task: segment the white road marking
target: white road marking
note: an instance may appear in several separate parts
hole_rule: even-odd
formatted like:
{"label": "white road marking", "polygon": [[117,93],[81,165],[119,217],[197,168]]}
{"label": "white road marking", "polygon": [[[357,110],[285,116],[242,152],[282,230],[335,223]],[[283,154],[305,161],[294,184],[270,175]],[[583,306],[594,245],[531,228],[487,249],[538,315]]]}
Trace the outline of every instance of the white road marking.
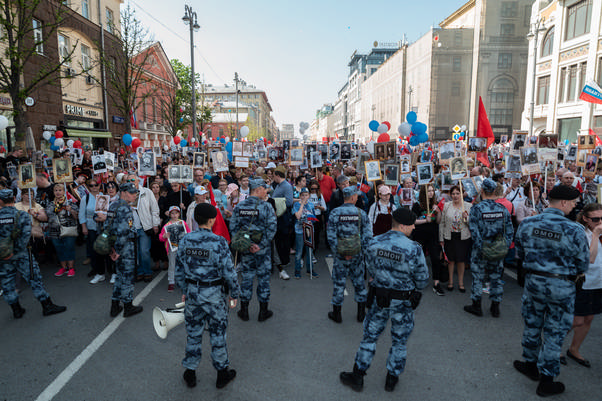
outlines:
{"label": "white road marking", "polygon": [[[121,325],[125,319],[121,313],[118,317],[114,318],[104,330],[76,357],[59,375],[37,398],[36,401],[51,401],[80,369],[106,341],[117,329]],[[163,278],[167,272],[162,270],[155,278],[155,279],[144,288],[132,302],[138,306],[150,293],[154,288]]]}
{"label": "white road marking", "polygon": [[[325,257],[325,260],[329,270],[331,276],[332,278],[332,270],[334,259],[331,257]],[[348,296],[349,294],[345,286],[344,292],[344,296]]]}

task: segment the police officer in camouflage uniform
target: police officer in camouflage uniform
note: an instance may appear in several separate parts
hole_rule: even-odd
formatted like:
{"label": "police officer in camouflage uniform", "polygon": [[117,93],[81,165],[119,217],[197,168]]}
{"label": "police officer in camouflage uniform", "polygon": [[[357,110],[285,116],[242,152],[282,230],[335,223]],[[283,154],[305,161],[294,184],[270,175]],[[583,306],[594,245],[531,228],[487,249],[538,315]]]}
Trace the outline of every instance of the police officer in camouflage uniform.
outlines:
{"label": "police officer in camouflage uniform", "polygon": [[[348,186],[342,190],[344,204],[331,211],[328,222],[327,231],[327,239],[331,248],[335,254],[332,272],[333,290],[332,302],[333,310],[327,314],[330,319],[338,323],[342,323],[341,306],[343,302],[346,279],[349,274],[355,289],[355,300],[358,304],[357,317],[358,322],[363,322],[365,315],[365,311],[367,291],[364,280],[364,264],[362,251],[368,244],[372,236],[372,226],[366,213],[355,206],[358,196],[356,186]],[[338,246],[340,239],[359,234],[361,239],[361,248],[358,253],[352,256],[344,256],[339,253]]]}
{"label": "police officer in camouflage uniform", "polygon": [[522,341],[524,361],[514,361],[514,367],[532,380],[539,381],[536,393],[541,396],[549,396],[564,392],[564,383],[552,381],[560,372],[560,355],[563,342],[572,325],[576,290],[574,280],[588,269],[590,256],[588,243],[583,227],[565,217],[571,212],[579,198],[580,193],[576,188],[558,184],[549,193],[549,207],[540,214],[523,220],[517,231],[515,242],[518,260],[522,261],[525,274],[525,281],[521,311],[525,324]]}
{"label": "police officer in camouflage uniform", "polygon": [[413,231],[416,218],[414,213],[404,208],[400,208],[393,212],[392,229],[384,234],[374,237],[366,251],[366,263],[372,280],[368,297],[368,312],[363,324],[364,334],[356,355],[353,372],[342,372],[339,377],[343,384],[350,386],[357,391],[361,391],[363,387],[363,377],[370,366],[375,353],[376,342],[388,322],[391,318],[391,330],[392,344],[387,362],[387,374],[385,384],[385,391],[393,391],[398,380],[405,367],[407,351],[406,342],[414,327],[414,310],[418,305],[421,295],[420,291],[427,286],[429,278],[428,268],[420,244],[408,238]]}
{"label": "police officer in camouflage uniform", "polygon": [[483,241],[491,241],[501,234],[505,237],[506,246],[505,250],[509,250],[514,232],[510,214],[506,208],[499,203],[495,202],[495,193],[498,183],[488,178],[483,181],[481,188],[481,195],[482,201],[471,207],[469,217],[469,227],[473,241],[470,266],[472,274],[471,296],[472,304],[464,307],[464,311],[482,317],[481,299],[483,282],[483,277],[487,271],[491,282],[490,292],[491,303],[490,310],[493,317],[500,317],[499,305],[502,299],[503,293],[502,275],[503,271],[503,256],[498,260],[487,260],[483,255]]}
{"label": "police officer in camouflage uniform", "polygon": [[13,254],[0,261],[0,281],[4,298],[12,308],[14,319],[20,319],[26,311],[19,303],[16,287],[16,274],[18,270],[22,277],[30,286],[34,295],[41,303],[44,317],[66,311],[66,307],[53,304],[43,285],[40,270],[37,262],[31,254],[31,264],[29,257],[28,245],[31,234],[31,219],[28,213],[18,211],[14,206],[14,195],[12,190],[3,188],[0,192],[0,243],[12,236],[16,224],[18,236],[13,240]]}
{"label": "police officer in camouflage uniform", "polygon": [[[133,283],[136,263],[136,259],[134,241],[136,241],[136,230],[134,226],[134,217],[130,204],[134,202],[138,194],[138,190],[133,183],[129,182],[120,185],[120,199],[112,203],[107,214],[109,221],[109,234],[115,237],[115,242],[112,250],[109,256],[115,263],[116,272],[117,276],[113,287],[112,300],[110,315],[115,318],[123,309],[123,317],[129,317],[139,313],[143,310],[142,306],[132,306],[134,284]],[[124,303],[122,308],[120,301]]]}
{"label": "police officer in camouflage uniform", "polygon": [[189,387],[193,387],[197,384],[195,371],[201,359],[201,344],[204,328],[207,323],[212,349],[211,355],[214,368],[218,371],[216,384],[217,388],[222,388],[236,376],[236,370],[228,369],[229,363],[226,342],[226,335],[228,307],[223,288],[230,289],[230,308],[234,308],[240,291],[236,273],[227,241],[211,231],[217,215],[217,209],[210,204],[202,203],[195,207],[194,216],[199,226],[199,230],[186,234],[180,241],[176,257],[175,282],[182,289],[185,302],[185,318],[187,335],[186,355],[182,362],[186,370],[183,377]]}
{"label": "police officer in camouflage uniform", "polygon": [[258,321],[265,321],[273,315],[272,311],[268,310],[268,304],[270,296],[271,246],[271,242],[275,235],[277,227],[277,218],[273,207],[264,200],[269,186],[261,179],[249,180],[250,196],[237,205],[230,220],[230,230],[233,237],[241,228],[250,229],[254,232],[255,241],[248,251],[242,253],[239,268],[241,275],[241,305],[238,315],[244,322],[249,320],[248,308],[252,293],[254,276],[257,276],[257,295],[260,306]]}

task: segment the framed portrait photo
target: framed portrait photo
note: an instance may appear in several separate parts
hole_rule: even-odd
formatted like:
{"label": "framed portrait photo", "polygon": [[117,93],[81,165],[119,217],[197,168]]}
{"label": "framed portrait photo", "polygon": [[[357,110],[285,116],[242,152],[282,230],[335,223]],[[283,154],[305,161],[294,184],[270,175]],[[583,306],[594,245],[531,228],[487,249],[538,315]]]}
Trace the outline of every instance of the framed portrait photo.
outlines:
{"label": "framed portrait photo", "polygon": [[91,156],[91,159],[93,167],[93,173],[96,174],[102,174],[107,172],[107,168],[104,154],[98,154],[98,153]]}
{"label": "framed portrait photo", "polygon": [[304,223],[302,224],[303,232],[303,239],[304,245],[309,247],[313,249],[315,244],[314,239],[314,231],[313,224],[309,223]]}
{"label": "framed portrait photo", "polygon": [[240,141],[233,141],[232,144],[232,155],[233,157],[238,156],[243,156],[243,143]]}
{"label": "framed portrait photo", "polygon": [[201,152],[194,152],[193,157],[193,167],[196,168],[204,168],[206,163],[206,157],[205,153]]}
{"label": "framed portrait photo", "polygon": [[386,160],[396,160],[397,155],[396,144],[396,142],[395,141],[385,142]]}
{"label": "framed portrait photo", "polygon": [[454,157],[450,162],[450,168],[452,180],[457,180],[468,176],[468,172],[467,165],[465,157]]}
{"label": "framed portrait photo", "polygon": [[236,156],[235,158],[234,156],[235,167],[238,168],[248,168],[249,166],[249,159],[248,157]]}
{"label": "framed portrait photo", "polygon": [[96,194],[95,212],[97,213],[101,213],[106,214],[108,211],[110,199],[110,195],[104,195],[98,194],[97,196]]}
{"label": "framed portrait photo", "polygon": [[372,181],[381,180],[382,178],[380,167],[380,161],[378,160],[370,160],[365,162],[366,180],[368,181]]}
{"label": "framed portrait photo", "polygon": [[248,157],[252,157],[253,155],[254,146],[253,143],[249,142],[244,142],[243,145],[243,152],[241,156]]}
{"label": "framed portrait photo", "polygon": [[412,170],[412,159],[410,155],[402,155],[400,159],[400,173],[403,174],[410,174]]}
{"label": "framed portrait photo", "polygon": [[449,162],[455,155],[456,154],[455,149],[455,143],[452,141],[447,141],[439,144],[439,158],[440,162]]}
{"label": "framed portrait photo", "polygon": [[374,146],[374,158],[378,160],[386,160],[386,143],[375,143]]}
{"label": "framed portrait photo", "polygon": [[155,153],[152,151],[146,151],[146,152],[139,154],[138,163],[138,176],[152,176],[156,175],[156,170]]}
{"label": "framed portrait photo", "polygon": [[168,181],[171,182],[180,183],[181,181],[181,170],[180,165],[169,165],[168,168]]}
{"label": "framed portrait photo", "polygon": [[487,138],[475,137],[470,137],[468,140],[468,151],[471,152],[482,152],[486,151],[487,147]]}
{"label": "framed portrait photo", "polygon": [[556,149],[558,146],[558,134],[540,134],[538,138],[538,146],[540,149],[545,148]]}
{"label": "framed portrait photo", "polygon": [[310,167],[313,168],[318,168],[322,167],[322,153],[318,151],[312,151],[310,154]]}
{"label": "framed portrait photo", "polygon": [[289,164],[292,165],[299,165],[303,164],[303,158],[304,156],[303,147],[292,147],[290,150],[289,160]]}
{"label": "framed portrait photo", "polygon": [[[68,183],[73,181],[73,178],[71,162],[69,158],[60,158],[56,159],[52,159],[53,170],[54,182],[57,183]],[[106,167],[104,171],[106,173]]]}
{"label": "framed portrait photo", "polygon": [[519,149],[527,144],[527,139],[528,133],[524,132],[515,132],[512,137],[511,150],[518,151]]}
{"label": "framed portrait photo", "polygon": [[402,206],[412,206],[414,202],[414,190],[411,188],[401,188],[401,199],[400,201]]}
{"label": "framed portrait photo", "polygon": [[593,153],[590,153],[586,155],[585,162],[585,166],[582,173],[584,177],[589,178],[594,178],[596,174],[597,164],[598,164],[599,156]]}
{"label": "framed portrait photo", "polygon": [[416,168],[416,172],[418,179],[418,185],[424,185],[429,183],[433,180],[434,176],[434,172],[433,163],[429,162],[427,163],[418,163]]}
{"label": "framed portrait photo", "polygon": [[33,163],[28,163],[19,165],[18,180],[18,185],[20,189],[36,188],[36,182],[35,167]]}
{"label": "framed portrait photo", "polygon": [[188,165],[180,165],[180,182],[183,183],[191,183],[193,180],[193,170],[192,166]]}
{"label": "framed portrait photo", "polygon": [[220,151],[222,150],[215,152],[214,151],[212,155],[213,161],[213,166],[214,172],[224,172],[228,171],[228,163],[229,165],[228,155],[226,151]]}
{"label": "framed portrait photo", "polygon": [[399,171],[400,165],[396,163],[386,163],[384,166],[384,182],[385,184],[390,186],[397,185],[399,181]]}

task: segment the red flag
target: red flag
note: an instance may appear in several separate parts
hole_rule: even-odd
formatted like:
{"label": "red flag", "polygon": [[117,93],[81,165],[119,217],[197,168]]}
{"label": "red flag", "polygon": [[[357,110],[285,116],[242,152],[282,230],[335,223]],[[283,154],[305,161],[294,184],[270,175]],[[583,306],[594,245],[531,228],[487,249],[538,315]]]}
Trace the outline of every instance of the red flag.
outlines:
{"label": "red flag", "polygon": [[230,242],[230,237],[229,232],[220,210],[219,209],[215,200],[214,195],[211,184],[208,185],[209,191],[211,204],[216,207],[217,213],[215,224],[213,225],[212,232],[217,235],[221,236],[226,239],[229,244]]}
{"label": "red flag", "polygon": [[602,146],[602,141],[596,133],[590,128],[589,131],[589,135],[594,135],[596,137],[595,140],[595,146]]}
{"label": "red flag", "polygon": [[481,162],[484,166],[489,167],[490,167],[489,158],[488,160],[487,152],[477,152],[476,154],[477,160]]}
{"label": "red flag", "polygon": [[489,148],[493,143],[495,139],[484,105],[482,101],[481,97],[479,97],[479,110],[478,114],[477,137],[487,138],[487,148]]}

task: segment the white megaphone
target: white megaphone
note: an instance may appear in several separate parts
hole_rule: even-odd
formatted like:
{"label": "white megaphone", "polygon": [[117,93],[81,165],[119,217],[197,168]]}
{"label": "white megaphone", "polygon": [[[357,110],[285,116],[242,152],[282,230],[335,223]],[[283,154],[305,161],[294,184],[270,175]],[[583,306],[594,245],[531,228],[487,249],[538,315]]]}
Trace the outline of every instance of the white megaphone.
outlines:
{"label": "white megaphone", "polygon": [[163,310],[156,306],[153,311],[153,325],[155,330],[157,334],[160,338],[165,339],[169,331],[180,324],[185,321],[184,311],[184,307],[185,303],[183,302],[175,305],[176,308],[172,309]]}

